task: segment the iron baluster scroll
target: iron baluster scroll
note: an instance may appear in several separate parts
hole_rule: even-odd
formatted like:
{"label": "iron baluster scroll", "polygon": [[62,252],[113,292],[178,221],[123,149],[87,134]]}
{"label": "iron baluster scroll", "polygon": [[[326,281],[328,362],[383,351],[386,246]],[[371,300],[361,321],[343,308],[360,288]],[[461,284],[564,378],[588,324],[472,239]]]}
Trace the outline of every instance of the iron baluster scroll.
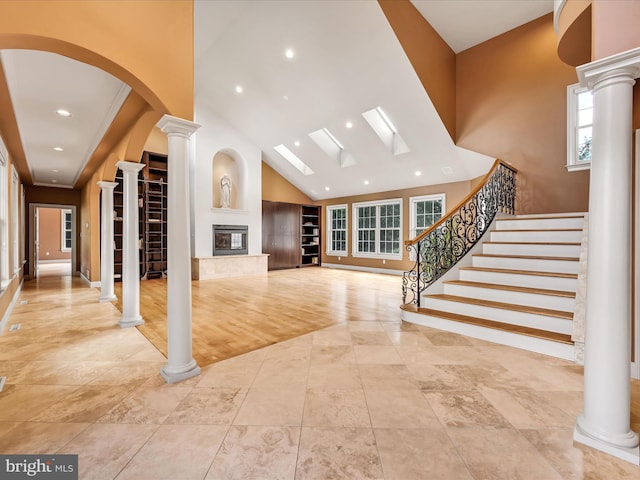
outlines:
{"label": "iron baluster scroll", "polygon": [[510,214],[514,213],[516,187],[516,169],[507,163],[498,159],[478,187],[445,216],[414,239],[405,242],[406,248],[415,262],[411,270],[403,274],[402,292],[404,305],[412,304],[419,308],[421,293],[449,270],[476,245],[486,231],[498,212]]}

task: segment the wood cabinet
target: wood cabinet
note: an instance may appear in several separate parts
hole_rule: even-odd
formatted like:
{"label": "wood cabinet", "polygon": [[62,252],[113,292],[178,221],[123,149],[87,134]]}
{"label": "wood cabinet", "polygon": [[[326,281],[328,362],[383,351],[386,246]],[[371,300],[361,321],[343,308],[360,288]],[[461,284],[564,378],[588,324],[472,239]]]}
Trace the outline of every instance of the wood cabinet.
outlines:
{"label": "wood cabinet", "polygon": [[[168,172],[166,155],[149,152],[144,152],[141,162],[145,165],[138,175],[138,214],[140,275],[142,279],[159,278],[166,276],[167,270],[167,184]],[[122,171],[118,170],[114,181],[118,183],[114,190],[114,277],[117,281],[121,280],[122,272],[123,211],[123,184]]]}

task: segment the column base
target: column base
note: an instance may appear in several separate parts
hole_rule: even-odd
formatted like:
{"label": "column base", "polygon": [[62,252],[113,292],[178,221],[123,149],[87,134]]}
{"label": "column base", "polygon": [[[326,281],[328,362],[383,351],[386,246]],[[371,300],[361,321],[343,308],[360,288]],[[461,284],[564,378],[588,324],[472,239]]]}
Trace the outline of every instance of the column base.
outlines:
{"label": "column base", "polygon": [[136,326],[141,325],[145,323],[143,319],[139,314],[137,317],[130,318],[126,318],[123,316],[118,323],[118,325],[122,328],[127,328]]}
{"label": "column base", "polygon": [[599,450],[635,465],[640,465],[640,448],[638,445],[638,436],[635,432],[630,430],[626,435],[607,436],[595,433],[591,434],[588,427],[584,428],[586,422],[582,413],[577,419],[573,437],[574,441]]}
{"label": "column base", "polygon": [[166,383],[171,384],[186,380],[192,377],[199,375],[201,372],[200,368],[193,359],[187,365],[181,368],[170,367],[167,363],[160,371],[161,375],[166,382]]}
{"label": "column base", "polygon": [[113,296],[103,297],[99,297],[99,302],[102,303],[112,302],[117,300],[117,296],[115,295],[111,295]]}

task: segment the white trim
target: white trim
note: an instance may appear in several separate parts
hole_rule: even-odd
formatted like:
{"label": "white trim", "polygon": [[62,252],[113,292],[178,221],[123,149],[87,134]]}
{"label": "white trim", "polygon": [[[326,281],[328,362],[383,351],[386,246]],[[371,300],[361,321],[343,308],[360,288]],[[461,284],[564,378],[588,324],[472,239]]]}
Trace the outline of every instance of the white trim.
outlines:
{"label": "white trim", "polygon": [[[66,242],[66,220],[65,218],[66,214],[71,214],[71,232],[72,244],[73,242],[73,213],[71,209],[66,208],[60,209],[61,219],[61,243],[60,247],[62,252],[71,252],[72,248],[67,248],[65,244]],[[39,262],[42,263],[42,261]]]}
{"label": "white trim", "polygon": [[587,87],[592,88],[597,81],[604,75],[614,74],[620,70],[629,72],[634,79],[640,77],[640,47],[639,47],[582,65],[576,68],[580,84]]}
{"label": "white trim", "polygon": [[[348,256],[348,238],[349,234],[348,223],[348,204],[340,204],[338,205],[334,205],[326,206],[326,220],[327,224],[326,233],[326,255],[333,256]],[[340,209],[345,209],[345,250],[332,250],[332,221],[331,214],[332,210],[337,210]]]}
{"label": "white trim", "polygon": [[579,162],[577,148],[578,108],[578,96],[582,93],[589,91],[587,87],[582,86],[578,83],[567,86],[567,162],[566,167],[569,172],[586,170],[590,170],[591,166],[591,162]]}
{"label": "white trim", "polygon": [[559,30],[559,19],[561,15],[561,13],[567,1],[568,0],[554,0],[554,7],[553,11],[554,15],[553,14],[554,22],[554,31],[557,37]]}
{"label": "white trim", "polygon": [[340,269],[368,272],[371,273],[389,274],[402,276],[405,272],[403,270],[387,269],[371,267],[359,266],[354,265],[332,264],[327,263],[323,261],[321,267]]}
{"label": "white trim", "polygon": [[77,217],[78,211],[75,205],[54,204],[32,203],[29,206],[29,226],[28,253],[28,258],[31,259],[29,267],[29,271],[24,274],[29,278],[35,278],[35,268],[37,261],[35,247],[35,241],[36,223],[35,219],[37,209],[42,208],[47,208],[72,209],[72,248],[71,252],[72,270],[72,275],[77,275],[78,270],[78,266],[76,262],[77,254],[76,256],[77,248],[76,241],[77,229]]}
{"label": "white trim", "polygon": [[21,280],[20,283],[16,291],[1,320],[0,321],[0,336],[2,334],[14,307],[19,297],[23,283]]}
{"label": "white trim", "polygon": [[415,232],[417,229],[417,215],[417,210],[416,206],[417,202],[424,201],[434,201],[441,200],[442,208],[440,218],[446,214],[446,193],[438,193],[440,194],[423,195],[419,196],[415,196],[409,197],[409,238],[415,238],[416,235]]}
{"label": "white trim", "polygon": [[101,286],[101,282],[99,281],[95,282],[91,282],[81,271],[80,273],[80,277],[83,282],[88,286],[91,288],[100,288]]}
{"label": "white trim", "polygon": [[[403,260],[403,198],[394,198],[381,200],[352,203],[352,256],[359,258],[380,259],[399,260]],[[379,234],[380,230],[379,222],[380,218],[379,212],[381,206],[393,205],[399,204],[399,215],[400,223],[398,228],[399,232],[399,250],[398,254],[380,253],[377,251],[379,246],[380,238]],[[376,225],[375,230],[377,233],[375,243],[376,252],[366,252],[362,253],[358,252],[358,221],[357,208],[376,206]]]}

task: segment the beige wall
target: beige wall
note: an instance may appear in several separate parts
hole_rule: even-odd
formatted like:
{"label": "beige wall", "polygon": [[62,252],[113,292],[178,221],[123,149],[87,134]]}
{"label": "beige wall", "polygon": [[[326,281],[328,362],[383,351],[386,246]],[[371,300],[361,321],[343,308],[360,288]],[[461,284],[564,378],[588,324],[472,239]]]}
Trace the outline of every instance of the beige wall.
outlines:
{"label": "beige wall", "polygon": [[326,221],[322,226],[323,240],[322,262],[335,264],[406,271],[412,268],[413,262],[409,260],[407,252],[402,244],[403,254],[403,260],[387,260],[383,263],[383,259],[370,259],[358,257],[352,257],[353,224],[352,203],[390,199],[402,198],[402,223],[403,227],[402,236],[403,243],[409,239],[409,197],[444,193],[446,197],[446,206],[448,210],[452,209],[470,193],[470,181],[452,183],[370,194],[338,198],[317,202],[324,207],[322,217],[326,219],[326,206],[346,204],[348,220],[347,231],[348,256],[340,258],[326,255],[327,237]]}
{"label": "beige wall", "polygon": [[518,213],[534,213],[587,211],[589,171],[568,173],[566,169],[566,86],[577,82],[576,69],[561,62],[556,53],[556,42],[552,17],[550,14],[462,52],[457,55],[457,133],[459,146],[505,160],[518,168],[518,190],[516,208]]}
{"label": "beige wall", "polygon": [[58,208],[38,208],[39,235],[39,242],[38,261],[64,260],[71,260],[71,251],[62,251],[62,210]]}
{"label": "beige wall", "polygon": [[456,93],[455,89],[456,73],[456,55],[430,24],[422,16],[409,0],[378,0],[380,5],[425,89],[454,142],[456,138]]}
{"label": "beige wall", "polygon": [[262,161],[262,200],[299,204],[315,204],[310,198],[300,190],[288,181],[266,163]]}
{"label": "beige wall", "polygon": [[639,26],[640,14],[640,2],[625,0],[594,0],[592,7],[592,60],[598,60],[640,46],[640,30]]}

